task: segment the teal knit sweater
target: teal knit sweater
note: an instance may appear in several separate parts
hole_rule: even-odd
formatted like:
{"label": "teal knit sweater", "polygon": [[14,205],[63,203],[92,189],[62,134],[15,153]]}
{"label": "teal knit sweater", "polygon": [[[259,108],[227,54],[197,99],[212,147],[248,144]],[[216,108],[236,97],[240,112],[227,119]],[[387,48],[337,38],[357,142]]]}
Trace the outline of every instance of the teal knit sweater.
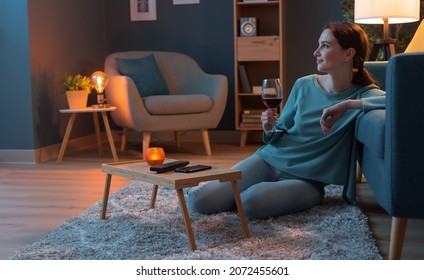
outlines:
{"label": "teal knit sweater", "polygon": [[[345,185],[344,197],[351,203],[355,203],[356,145],[354,136],[356,118],[362,111],[366,112],[375,109],[385,107],[385,93],[374,85],[364,86],[354,85],[345,92],[335,94],[324,91],[318,84],[316,75],[310,75],[297,80],[290,94],[276,125],[276,126],[284,131],[275,133],[270,138],[263,134],[263,139],[266,144],[255,152],[271,165],[280,170],[296,176],[329,184]],[[350,109],[333,125],[331,133],[326,134],[321,130],[320,119],[325,108],[348,99],[362,99],[362,110]]]}

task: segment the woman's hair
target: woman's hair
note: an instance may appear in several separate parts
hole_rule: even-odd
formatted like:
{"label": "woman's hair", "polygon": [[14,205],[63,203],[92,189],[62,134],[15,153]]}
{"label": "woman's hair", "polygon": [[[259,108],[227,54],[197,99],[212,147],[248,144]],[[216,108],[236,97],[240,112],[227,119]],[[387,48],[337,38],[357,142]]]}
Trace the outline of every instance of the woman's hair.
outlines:
{"label": "woman's hair", "polygon": [[354,23],[346,22],[329,22],[324,26],[324,30],[327,29],[331,30],[333,35],[338,41],[342,48],[346,50],[352,47],[355,51],[355,55],[353,58],[353,70],[352,83],[363,85],[376,84],[376,82],[371,76],[369,72],[365,69],[364,64],[368,51],[368,37],[364,30],[358,25]]}

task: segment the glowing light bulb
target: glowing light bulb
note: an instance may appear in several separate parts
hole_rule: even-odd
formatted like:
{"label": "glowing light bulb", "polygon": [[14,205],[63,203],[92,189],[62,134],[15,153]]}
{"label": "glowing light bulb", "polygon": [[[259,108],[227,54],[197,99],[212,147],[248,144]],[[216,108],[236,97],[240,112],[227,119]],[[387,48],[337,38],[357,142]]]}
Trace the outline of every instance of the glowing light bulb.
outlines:
{"label": "glowing light bulb", "polygon": [[103,92],[104,88],[102,78],[99,76],[97,76],[97,89],[95,89],[99,92]]}
{"label": "glowing light bulb", "polygon": [[105,107],[109,107],[105,105],[105,98],[103,93],[105,88],[106,88],[108,82],[108,78],[106,74],[104,72],[100,71],[95,71],[91,76],[91,81],[92,85],[96,90],[98,94],[97,95],[97,103],[95,107],[101,108]]}
{"label": "glowing light bulb", "polygon": [[107,75],[104,72],[100,71],[95,71],[91,76],[91,83],[98,93],[103,93],[104,90],[107,85],[108,81]]}

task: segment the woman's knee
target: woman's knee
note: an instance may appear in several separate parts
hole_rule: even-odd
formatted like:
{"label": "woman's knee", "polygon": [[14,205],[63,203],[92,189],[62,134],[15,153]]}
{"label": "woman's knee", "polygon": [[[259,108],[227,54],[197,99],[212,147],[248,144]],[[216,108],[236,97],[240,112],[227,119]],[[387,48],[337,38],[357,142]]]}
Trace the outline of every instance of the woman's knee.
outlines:
{"label": "woman's knee", "polygon": [[324,190],[320,187],[315,186],[302,182],[262,182],[250,188],[241,194],[245,215],[250,219],[261,219],[284,215],[305,210],[322,203],[324,195]]}
{"label": "woman's knee", "polygon": [[251,198],[247,198],[242,200],[245,215],[247,219],[264,219],[270,217],[270,213],[268,213],[269,208],[265,206]]}
{"label": "woman's knee", "polygon": [[269,200],[267,198],[267,193],[264,187],[267,184],[263,182],[256,185],[241,193],[241,198],[245,214],[248,219],[262,219],[267,218],[274,215],[273,210],[273,206],[269,204]]}
{"label": "woman's knee", "polygon": [[186,192],[187,202],[187,206],[190,212],[196,212],[204,214],[211,214],[220,212],[233,210],[235,208],[235,204],[232,192],[231,186],[223,183],[211,182],[211,183],[201,186],[191,188]]}
{"label": "woman's knee", "polygon": [[187,199],[187,206],[190,212],[195,212],[205,214],[210,214],[211,212],[211,208],[210,210],[209,203],[210,199],[208,197],[200,195],[201,196],[188,196]]}

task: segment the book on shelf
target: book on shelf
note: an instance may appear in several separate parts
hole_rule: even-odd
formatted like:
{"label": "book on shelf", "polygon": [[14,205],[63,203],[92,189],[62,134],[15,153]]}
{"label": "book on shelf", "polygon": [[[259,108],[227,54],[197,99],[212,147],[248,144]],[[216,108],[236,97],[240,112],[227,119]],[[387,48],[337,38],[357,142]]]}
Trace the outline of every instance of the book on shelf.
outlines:
{"label": "book on shelf", "polygon": [[242,122],[251,123],[261,123],[261,119],[258,117],[256,118],[242,118]]}
{"label": "book on shelf", "polygon": [[252,91],[251,85],[248,79],[245,67],[244,65],[240,65],[238,68],[239,72],[240,82],[242,92],[247,93],[251,93]]}
{"label": "book on shelf", "polygon": [[242,114],[247,115],[259,115],[259,116],[267,109],[250,109],[246,108],[248,109],[243,109]]}
{"label": "book on shelf", "polygon": [[242,111],[241,118],[240,127],[243,128],[262,128],[261,114],[263,110],[259,109],[246,109]]}
{"label": "book on shelf", "polygon": [[257,122],[261,122],[261,115],[259,114],[242,114],[242,121]]}
{"label": "book on shelf", "polygon": [[262,129],[262,127],[261,123],[249,123],[243,122],[241,123],[240,124],[240,128],[244,128],[257,129]]}

